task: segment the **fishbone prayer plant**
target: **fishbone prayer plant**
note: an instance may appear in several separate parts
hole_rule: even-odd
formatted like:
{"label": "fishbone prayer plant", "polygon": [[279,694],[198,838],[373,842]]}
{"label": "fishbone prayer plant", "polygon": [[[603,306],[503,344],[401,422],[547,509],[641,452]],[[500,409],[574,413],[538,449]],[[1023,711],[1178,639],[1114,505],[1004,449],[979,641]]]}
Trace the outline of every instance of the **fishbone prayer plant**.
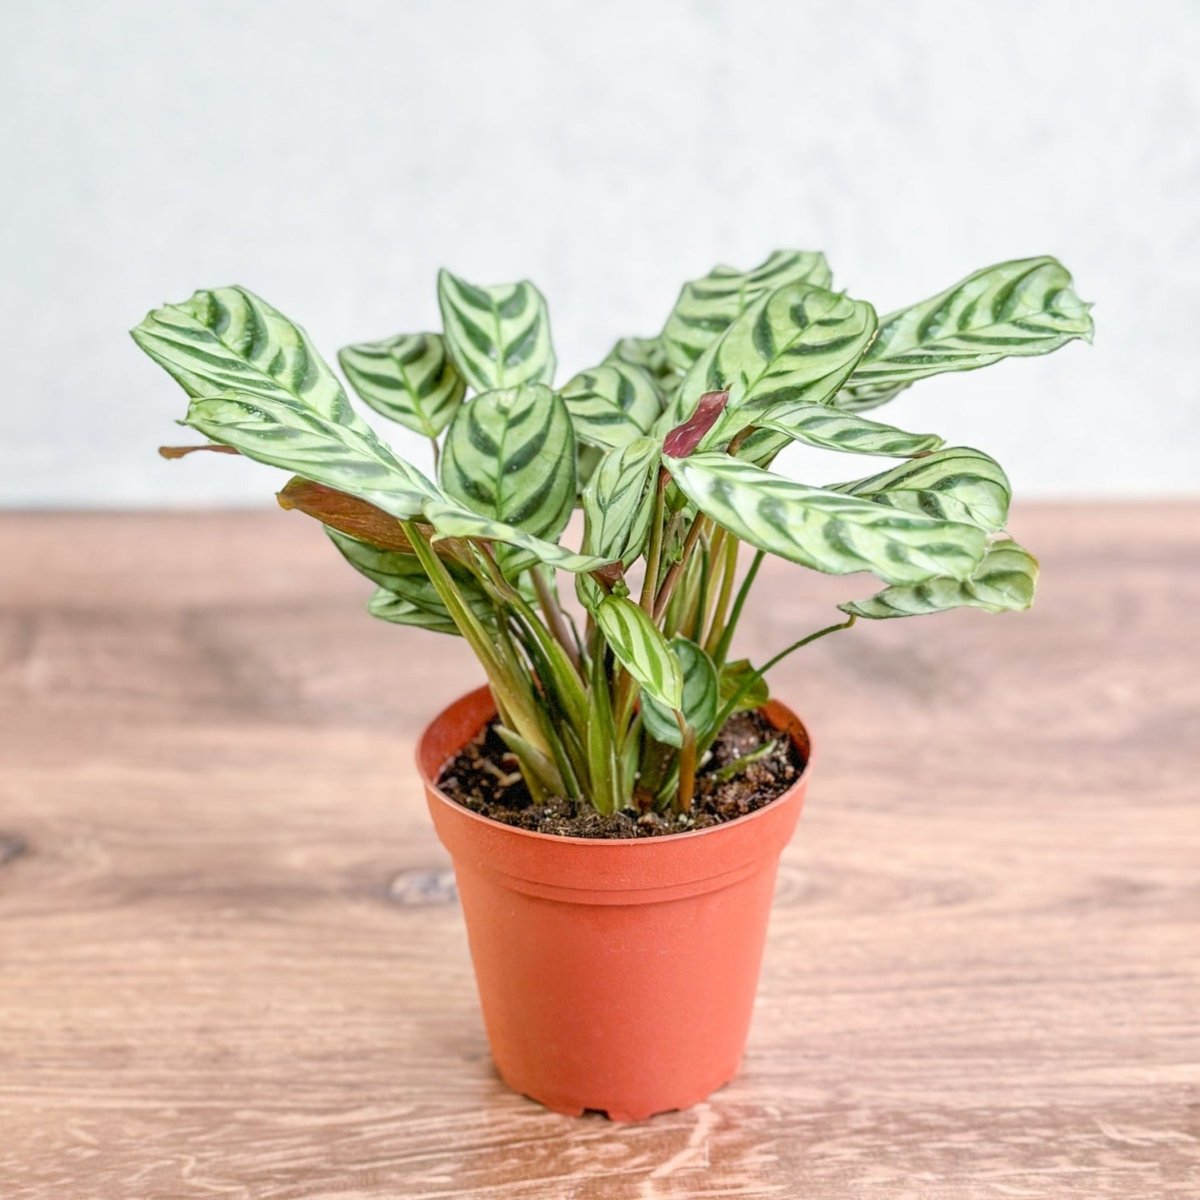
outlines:
{"label": "fishbone prayer plant", "polygon": [[[697,770],[729,716],[766,702],[766,672],[792,651],[863,619],[892,619],[968,606],[995,613],[1030,607],[1038,568],[1034,557],[1003,532],[1011,493],[1003,469],[988,455],[864,417],[925,376],[980,368],[1002,358],[1046,353],[1093,332],[1091,319],[1061,264],[1045,256],[982,269],[938,295],[878,319],[872,305],[835,290],[821,253],[780,251],[749,272],[721,266],[685,287],[659,336],[620,340],[603,362],[554,388],[555,361],[545,300],[530,282],[482,288],[442,271],[437,285],[444,330],[349,346],[338,355],[348,381],[367,406],[433,442],[436,482],[396,455],[351,408],[342,386],[300,327],[244,287],[215,288],[150,313],[132,336],[192,397],[184,422],[223,449],[296,473],[278,501],[317,518],[347,561],[378,586],[368,608],[377,618],[465,638],[482,665],[497,706],[499,729],[535,799],[561,795],[606,812],[690,807]],[[731,657],[732,638],[766,553],[830,575],[871,572],[886,586],[872,597],[839,605],[844,619],[805,635],[759,666]],[[789,442],[904,462],[830,487],[805,486],[767,470]],[[577,622],[557,590],[560,572],[573,576],[583,615]],[[559,544],[574,507],[584,511],[580,551]]]}

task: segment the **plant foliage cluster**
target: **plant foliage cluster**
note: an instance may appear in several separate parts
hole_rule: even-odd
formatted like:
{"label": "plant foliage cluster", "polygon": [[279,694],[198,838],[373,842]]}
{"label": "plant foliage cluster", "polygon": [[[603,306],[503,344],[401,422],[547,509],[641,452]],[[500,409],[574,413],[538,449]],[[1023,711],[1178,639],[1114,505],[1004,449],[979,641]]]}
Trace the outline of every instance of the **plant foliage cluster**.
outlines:
{"label": "plant foliage cluster", "polygon": [[[728,716],[766,700],[765,672],[786,653],[857,620],[906,617],[966,606],[993,612],[1026,609],[1033,599],[1035,559],[1004,532],[1011,490],[1001,466],[979,450],[947,446],[935,435],[910,433],[865,415],[927,376],[1050,351],[1092,333],[1092,321],[1063,267],[1052,258],[1021,259],[980,270],[940,294],[879,318],[871,305],[836,290],[820,253],[779,251],[750,271],[721,266],[685,286],[658,336],[623,338],[603,362],[558,384],[546,302],[531,282],[479,287],[443,270],[437,283],[443,330],[348,346],[338,356],[347,381],[370,409],[433,441],[436,478],[430,478],[395,453],[354,410],[340,381],[299,326],[244,287],[215,288],[151,312],[132,333],[139,346],[174,377],[191,398],[184,423],[211,439],[206,448],[233,451],[293,473],[278,500],[319,520],[346,561],[378,586],[368,606],[379,619],[466,638],[486,673],[499,713],[500,729],[535,798],[566,794],[603,811],[690,806],[696,770]],[[830,575],[870,572],[884,585],[873,597],[841,604],[843,620],[807,635],[758,668],[731,655],[733,635],[767,553]],[[792,442],[899,463],[821,488],[794,482],[769,469],[779,452]],[[582,509],[582,544],[573,550],[560,541],[575,509]],[[564,602],[559,586],[572,577],[578,604]]]}

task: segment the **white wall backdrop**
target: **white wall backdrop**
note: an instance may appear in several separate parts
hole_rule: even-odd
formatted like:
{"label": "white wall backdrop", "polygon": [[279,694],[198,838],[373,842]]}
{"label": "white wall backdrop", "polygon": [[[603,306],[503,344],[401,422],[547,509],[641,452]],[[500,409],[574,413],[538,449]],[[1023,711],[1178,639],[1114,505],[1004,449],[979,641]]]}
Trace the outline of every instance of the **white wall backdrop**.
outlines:
{"label": "white wall backdrop", "polygon": [[160,442],[179,440],[183,395],[125,334],[148,308],[205,286],[244,282],[306,325],[326,354],[349,341],[435,326],[434,274],[442,264],[483,283],[529,275],[548,293],[560,363],[568,372],[598,360],[618,334],[658,330],[680,282],[722,261],[749,266],[777,246],[826,249],[840,285],[886,309],[923,296],[992,260],[1056,253],[1096,305],[1097,344],[921,384],[888,410],[890,420],[995,452],[1025,496],[1175,494],[1196,491],[1200,464],[1197,344],[1200,304],[1200,4],[1184,1],[983,4],[685,0],[574,3],[494,2],[47,0],[0,6],[0,317],[6,361],[0,403],[0,504],[53,506],[268,502],[277,475],[248,463],[213,456],[166,464],[153,453]]}

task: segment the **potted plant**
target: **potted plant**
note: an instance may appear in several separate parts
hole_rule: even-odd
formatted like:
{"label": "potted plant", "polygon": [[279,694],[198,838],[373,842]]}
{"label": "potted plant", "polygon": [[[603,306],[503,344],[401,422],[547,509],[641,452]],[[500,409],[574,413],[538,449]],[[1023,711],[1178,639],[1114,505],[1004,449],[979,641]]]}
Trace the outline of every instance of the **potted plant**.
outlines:
{"label": "potted plant", "polygon": [[[397,456],[358,414],[302,329],[244,287],[215,288],[151,312],[132,336],[192,397],[184,423],[210,439],[204,447],[164,448],[173,457],[200,448],[238,453],[294,473],[278,501],[318,519],[347,562],[377,585],[368,610],[381,619],[467,639],[488,683],[452,705],[427,727],[417,753],[434,825],[453,858],[495,1064],[509,1085],[560,1111],[635,1119],[698,1102],[736,1073],[749,1022],[778,857],[799,817],[812,749],[801,721],[768,695],[765,674],[787,654],[855,623],[965,607],[1003,613],[1031,605],[1037,561],[1005,533],[1009,480],[990,456],[864,416],[923,377],[1053,350],[1093,330],[1068,274],[1052,257],[1008,262],[976,272],[944,292],[879,319],[871,305],[836,291],[821,253],[779,251],[749,272],[722,266],[684,287],[659,336],[620,340],[603,362],[558,386],[546,304],[532,283],[479,287],[444,271],[437,282],[443,329],[346,347],[339,356],[346,378],[367,406],[431,440],[436,479]],[[840,619],[799,637],[762,665],[734,657],[734,635],[765,554],[830,574],[873,573],[884,586],[872,597],[840,604]],[[829,487],[804,486],[769,470],[790,442],[900,462]],[[580,548],[561,541],[574,509],[583,510]]]}

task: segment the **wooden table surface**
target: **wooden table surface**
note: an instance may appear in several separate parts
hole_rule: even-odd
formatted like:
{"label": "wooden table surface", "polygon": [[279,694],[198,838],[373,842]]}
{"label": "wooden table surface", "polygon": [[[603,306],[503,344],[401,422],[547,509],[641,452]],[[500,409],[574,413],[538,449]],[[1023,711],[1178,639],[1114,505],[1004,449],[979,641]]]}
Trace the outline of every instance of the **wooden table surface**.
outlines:
{"label": "wooden table surface", "polygon": [[[478,677],[461,642],[372,622],[360,608],[370,587],[341,564],[314,525],[287,513],[0,516],[0,1196],[5,1200],[428,1197],[558,1200],[771,1197],[1071,1198],[1200,1196],[1200,505],[1025,507],[1013,530],[1043,557],[1040,607],[1024,617],[972,613],[863,625],[790,659],[773,681],[816,731],[819,760],[801,828],[783,861],[762,986],[743,1075],[704,1105],[634,1126],[556,1116],[505,1090],[491,1070],[447,858],[433,837],[411,765],[413,740],[424,720]],[[830,604],[863,587],[771,564],[745,627],[744,650],[759,655],[829,618]]]}

